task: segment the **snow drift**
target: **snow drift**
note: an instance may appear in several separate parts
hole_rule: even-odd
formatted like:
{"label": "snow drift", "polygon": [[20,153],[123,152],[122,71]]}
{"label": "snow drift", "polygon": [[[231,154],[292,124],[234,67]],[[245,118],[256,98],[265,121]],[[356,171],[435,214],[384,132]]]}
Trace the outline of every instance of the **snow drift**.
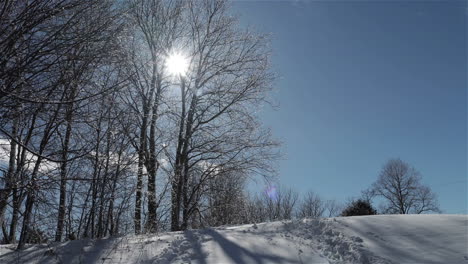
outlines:
{"label": "snow drift", "polygon": [[441,263],[468,263],[468,215],[381,215],[355,217],[319,219],[309,219],[197,230],[167,233],[157,235],[125,236],[111,239],[71,241],[57,244],[34,245],[21,252],[13,252],[14,245],[0,246],[0,263],[199,263],[203,264],[214,263],[252,263],[256,264],[277,263]]}

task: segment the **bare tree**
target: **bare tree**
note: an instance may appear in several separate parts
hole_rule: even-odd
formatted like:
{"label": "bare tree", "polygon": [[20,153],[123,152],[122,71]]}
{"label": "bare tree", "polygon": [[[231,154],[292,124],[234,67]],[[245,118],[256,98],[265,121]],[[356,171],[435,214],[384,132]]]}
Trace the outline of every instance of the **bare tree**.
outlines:
{"label": "bare tree", "polygon": [[[267,164],[275,157],[271,151],[278,144],[270,138],[269,132],[261,129],[252,108],[265,100],[266,93],[270,90],[271,74],[269,70],[269,55],[266,38],[237,28],[236,20],[228,16],[226,1],[189,1],[186,15],[186,38],[180,45],[188,54],[190,70],[180,81],[180,101],[173,107],[178,125],[178,130],[173,159],[174,173],[172,180],[172,207],[171,218],[172,230],[185,229],[192,213],[196,210],[196,206],[202,186],[209,178],[221,176],[225,172],[234,169],[252,173],[273,173]],[[180,217],[182,212],[182,222]]]}
{"label": "bare tree", "polygon": [[235,172],[233,172],[222,176],[211,179],[207,182],[207,190],[204,195],[205,197],[205,203],[200,205],[199,207],[203,213],[204,225],[213,226],[240,224],[245,222],[245,202],[244,191],[246,179],[245,175],[241,175]]}
{"label": "bare tree", "polygon": [[139,119],[138,130],[138,141],[134,146],[138,151],[138,160],[137,183],[135,206],[134,227],[137,234],[141,232],[141,216],[143,208],[142,200],[143,196],[143,178],[145,169],[148,176],[147,192],[148,196],[148,217],[145,227],[148,232],[155,232],[157,228],[157,211],[156,178],[159,167],[158,155],[162,150],[161,146],[157,146],[157,139],[161,137],[157,130],[157,122],[161,115],[161,106],[164,93],[168,85],[164,75],[165,59],[180,31],[179,26],[182,1],[133,0],[129,0],[128,20],[132,25],[131,29],[133,33],[127,46],[128,70],[132,92],[123,100]]}
{"label": "bare tree", "polygon": [[[36,221],[35,216],[46,216],[48,222],[57,221],[55,240],[60,241],[63,236],[67,211],[68,181],[73,161],[87,155],[87,148],[81,148],[85,141],[78,131],[88,113],[83,112],[87,105],[93,104],[95,98],[116,88],[117,86],[99,86],[95,80],[108,77],[100,69],[106,68],[103,61],[109,62],[114,49],[115,35],[120,27],[112,1],[89,1],[85,2],[73,0],[55,1],[3,1],[0,5],[0,49],[2,53],[0,75],[0,132],[11,141],[10,160],[15,158],[16,164],[11,163],[8,177],[0,196],[0,222],[4,222],[3,212],[10,192],[12,196],[10,233],[5,242],[14,242],[19,215],[24,218],[18,248],[23,247],[28,240],[31,221]],[[55,199],[59,201],[58,214],[39,212],[33,209],[43,205],[54,206]],[[48,165],[59,170],[59,174],[54,170],[44,170]],[[59,186],[59,197],[56,197],[55,188]],[[74,204],[69,202],[68,209],[72,210]],[[68,213],[71,222],[72,213]],[[28,163],[34,164],[32,169]],[[22,204],[26,197],[26,205]]]}
{"label": "bare tree", "polygon": [[300,218],[312,217],[313,218],[318,218],[323,216],[326,210],[326,202],[320,198],[317,194],[311,191],[309,191],[305,196],[302,201],[299,207],[297,215]]}
{"label": "bare tree", "polygon": [[[60,190],[59,207],[55,240],[59,242],[62,238],[66,211],[67,181],[68,160],[70,153],[81,155],[79,140],[72,141],[75,119],[78,112],[77,108],[82,107],[88,103],[87,100],[76,102],[76,98],[85,97],[83,94],[90,94],[91,90],[97,90],[101,91],[113,86],[101,86],[101,89],[96,89],[96,82],[90,82],[96,73],[100,73],[104,77],[108,76],[103,72],[98,70],[103,64],[109,65],[111,51],[114,51],[116,46],[113,42],[112,38],[118,31],[118,23],[114,18],[118,13],[111,11],[111,5],[90,2],[87,9],[81,11],[79,21],[80,22],[61,33],[69,38],[78,40],[70,49],[68,55],[64,61],[60,63],[61,67],[61,74],[67,81],[62,84],[63,88],[67,93],[64,99],[67,103],[63,116],[65,123],[65,132],[62,137],[61,152],[60,157],[61,161],[60,168]],[[76,147],[70,148],[71,143]]]}
{"label": "bare tree", "polygon": [[328,200],[325,202],[325,206],[327,214],[326,216],[329,217],[334,217],[339,216],[343,206],[338,202],[335,200]]}
{"label": "bare tree", "polygon": [[262,197],[257,195],[251,196],[253,195],[248,195],[246,198],[246,209],[245,207],[247,222],[250,223],[255,223],[264,222],[268,220],[267,210],[266,206]]}
{"label": "bare tree", "polygon": [[425,212],[439,212],[440,210],[438,206],[436,195],[432,192],[430,188],[421,184],[421,174],[407,163],[399,159],[391,159],[384,165],[377,181],[372,185],[372,189],[373,194],[382,197],[387,202],[384,206],[386,213],[406,214],[413,213],[419,214]]}
{"label": "bare tree", "polygon": [[297,204],[299,200],[299,196],[297,192],[290,188],[282,187],[269,186],[268,189],[263,192],[259,195],[255,195],[252,197],[247,197],[246,216],[248,222],[253,223],[268,221],[290,220],[295,216]]}

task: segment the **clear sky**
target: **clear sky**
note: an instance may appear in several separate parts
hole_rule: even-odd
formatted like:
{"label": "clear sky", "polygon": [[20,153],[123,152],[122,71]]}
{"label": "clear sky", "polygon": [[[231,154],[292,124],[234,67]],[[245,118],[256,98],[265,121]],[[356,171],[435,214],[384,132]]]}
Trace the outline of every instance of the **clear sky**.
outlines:
{"label": "clear sky", "polygon": [[383,164],[390,158],[400,158],[414,166],[423,176],[423,183],[428,185],[438,194],[441,207],[445,213],[467,213],[467,5],[464,1],[242,1],[233,3],[234,12],[240,15],[242,25],[250,25],[258,31],[272,35],[273,65],[279,75],[274,96],[279,103],[279,110],[263,109],[261,115],[266,125],[271,127],[276,137],[283,141],[284,160],[280,162],[280,183],[303,193],[311,189],[326,198],[345,201],[347,197],[356,196],[376,179]]}

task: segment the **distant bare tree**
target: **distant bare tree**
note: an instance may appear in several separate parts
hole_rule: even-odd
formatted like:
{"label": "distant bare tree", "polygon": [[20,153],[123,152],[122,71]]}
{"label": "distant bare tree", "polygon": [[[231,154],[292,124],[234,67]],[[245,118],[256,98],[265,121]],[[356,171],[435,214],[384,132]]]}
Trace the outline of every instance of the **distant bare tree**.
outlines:
{"label": "distant bare tree", "polygon": [[399,159],[390,159],[384,166],[377,181],[372,185],[372,189],[373,194],[384,198],[386,202],[385,211],[387,213],[405,214],[414,213],[419,214],[425,212],[440,212],[436,196],[429,187],[421,184],[421,174],[407,163]]}
{"label": "distant bare tree", "polygon": [[208,189],[205,194],[206,200],[204,219],[208,226],[217,226],[229,224],[231,225],[236,224],[242,224],[245,220],[245,202],[244,191],[246,179],[245,175],[240,175],[234,172],[233,173],[229,173],[221,177],[216,177],[208,181],[207,185]]}
{"label": "distant bare tree", "polygon": [[271,189],[268,193],[264,191],[259,198],[254,198],[253,202],[254,210],[255,210],[254,217],[257,221],[253,222],[268,221],[289,220],[293,218],[299,197],[298,193],[294,190],[289,188],[283,187],[270,187]]}
{"label": "distant bare tree", "polygon": [[257,195],[253,195],[253,196],[250,195],[246,197],[246,209],[245,207],[247,217],[247,221],[250,223],[255,223],[264,222],[268,220],[267,211],[266,205],[264,203],[262,198]]}
{"label": "distant bare tree", "polygon": [[312,217],[315,218],[322,217],[324,214],[326,210],[326,202],[321,199],[317,194],[311,191],[309,191],[305,196],[302,201],[299,208],[297,215],[300,218]]}
{"label": "distant bare tree", "polygon": [[340,212],[342,209],[343,205],[342,205],[335,200],[327,200],[325,203],[326,212],[326,216],[328,217],[332,217],[339,216]]}
{"label": "distant bare tree", "polygon": [[289,189],[283,188],[279,190],[278,195],[278,199],[277,203],[279,204],[279,208],[280,208],[279,212],[280,219],[284,220],[288,220],[293,218],[293,215],[295,211],[299,196],[297,192],[292,189]]}

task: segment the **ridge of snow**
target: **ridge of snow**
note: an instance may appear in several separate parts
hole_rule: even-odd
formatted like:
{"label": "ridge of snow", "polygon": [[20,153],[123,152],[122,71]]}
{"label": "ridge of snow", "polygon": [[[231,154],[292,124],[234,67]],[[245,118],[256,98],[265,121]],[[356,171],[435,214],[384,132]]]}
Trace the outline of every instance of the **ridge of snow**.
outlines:
{"label": "ridge of snow", "polygon": [[244,225],[232,227],[224,227],[163,233],[156,235],[130,235],[114,238],[95,240],[80,240],[44,245],[33,245],[20,252],[13,251],[14,245],[0,245],[0,263],[199,263],[203,264],[214,263],[252,263],[256,264],[277,263],[365,263],[387,264],[392,263],[460,263],[468,264],[468,215],[378,215],[377,216],[343,217],[320,219],[308,219]]}

